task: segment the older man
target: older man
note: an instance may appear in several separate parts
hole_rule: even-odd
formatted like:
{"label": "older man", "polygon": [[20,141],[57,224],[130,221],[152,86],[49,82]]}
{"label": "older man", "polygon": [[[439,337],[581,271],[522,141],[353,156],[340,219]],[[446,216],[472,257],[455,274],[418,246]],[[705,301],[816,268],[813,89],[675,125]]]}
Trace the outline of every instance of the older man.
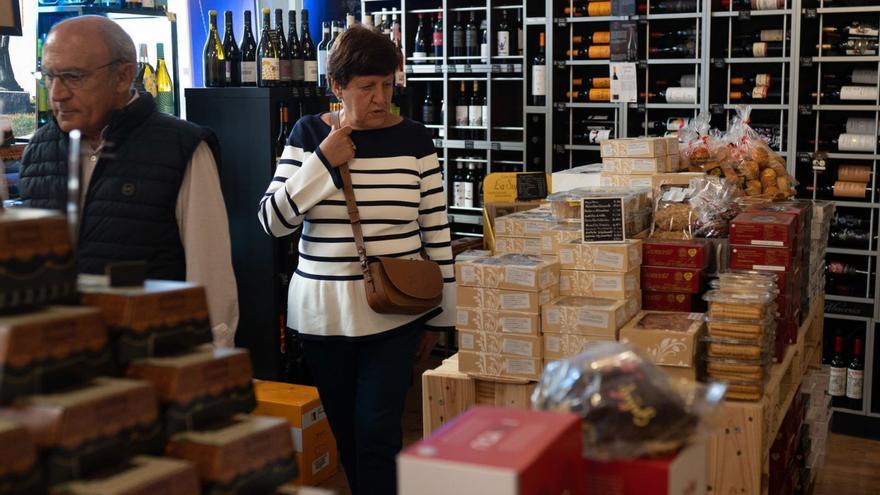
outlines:
{"label": "older man", "polygon": [[48,89],[54,119],[38,130],[24,152],[19,190],[25,205],[38,208],[64,209],[66,200],[68,132],[78,128],[83,134],[82,188],[78,259],[80,273],[102,273],[109,262],[141,260],[146,261],[149,278],[195,281],[206,286],[216,345],[231,345],[238,321],[238,300],[232,265],[228,224],[217,169],[219,146],[212,131],[158,112],[154,101],[148,93],[138,94],[131,89],[137,68],[134,42],[117,23],[101,16],[84,16],[63,21],[52,28],[43,47],[43,79]]}

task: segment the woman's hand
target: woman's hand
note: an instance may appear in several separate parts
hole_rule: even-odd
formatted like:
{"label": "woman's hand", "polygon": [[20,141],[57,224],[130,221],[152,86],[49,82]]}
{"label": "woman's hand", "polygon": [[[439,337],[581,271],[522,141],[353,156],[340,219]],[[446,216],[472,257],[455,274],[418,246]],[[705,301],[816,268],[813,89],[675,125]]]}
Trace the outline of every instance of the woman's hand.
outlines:
{"label": "woman's hand", "polygon": [[351,125],[346,125],[340,128],[334,124],[331,128],[331,132],[319,145],[321,152],[328,162],[334,167],[339,167],[354,158],[355,152],[355,146],[350,137],[352,130]]}
{"label": "woman's hand", "polygon": [[429,357],[431,352],[436,345],[439,339],[438,332],[427,330],[425,330],[417,348],[415,359],[416,362],[420,361]]}

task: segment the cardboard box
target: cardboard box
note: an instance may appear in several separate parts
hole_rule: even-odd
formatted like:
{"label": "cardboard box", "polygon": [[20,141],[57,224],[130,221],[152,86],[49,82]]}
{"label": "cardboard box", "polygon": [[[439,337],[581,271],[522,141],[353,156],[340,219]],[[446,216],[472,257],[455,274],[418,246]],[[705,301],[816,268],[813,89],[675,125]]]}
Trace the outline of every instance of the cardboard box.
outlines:
{"label": "cardboard box", "polygon": [[696,365],[699,348],[699,340],[705,332],[705,326],[704,315],[700,313],[683,313],[648,311],[641,311],[635,318],[620,330],[620,342],[628,342],[651,358],[654,363],[667,366],[692,367]]}
{"label": "cardboard box", "polygon": [[798,219],[794,215],[776,212],[747,211],[737,216],[731,223],[729,239],[732,245],[749,245],[781,248],[783,247],[790,248],[794,247],[798,236]]}
{"label": "cardboard box", "polygon": [[643,188],[653,190],[653,179],[651,175],[628,175],[604,172],[604,170],[600,175],[600,186],[605,187],[630,188]]}
{"label": "cardboard box", "polygon": [[251,412],[256,405],[253,390],[251,361],[247,350],[215,348],[211,345],[205,345],[190,353],[176,356],[138,360],[133,361],[126,373],[129,378],[148,381],[155,387],[163,411],[165,434],[169,435],[185,430],[202,428],[237,414]]}
{"label": "cardboard box", "polygon": [[584,486],[581,463],[582,436],[580,418],[572,414],[542,412],[505,408],[475,407],[453,421],[430,437],[407,448],[398,458],[398,482],[400,495],[483,495],[494,494],[517,495],[565,494],[584,495]]}
{"label": "cardboard box", "polygon": [[458,330],[458,345],[460,351],[464,351],[517,357],[538,358],[543,357],[542,348],[542,340],[540,336],[477,332]]}
{"label": "cardboard box", "polygon": [[187,351],[199,345],[213,342],[213,338],[204,287],[187,282],[147,280],[142,287],[109,287],[107,276],[82,276],[78,279],[82,305],[96,307],[102,309],[108,330],[117,337],[114,351],[118,362],[123,365],[134,359],[171,355]]}
{"label": "cardboard box", "polygon": [[646,158],[664,156],[670,155],[678,153],[678,140],[674,137],[636,137],[632,138],[613,139],[604,141],[600,146],[600,154],[603,159],[607,157],[634,158]]}
{"label": "cardboard box", "polygon": [[560,262],[560,268],[566,270],[582,270],[620,272],[629,272],[642,264],[642,240],[636,239],[631,239],[621,243],[584,243],[578,240],[560,244],[557,254]]}
{"label": "cardboard box", "polygon": [[647,290],[642,290],[642,309],[656,311],[687,312],[704,312],[706,308],[706,304],[699,294],[689,294],[675,293],[664,291],[660,292]]}
{"label": "cardboard box", "polygon": [[55,306],[29,313],[15,313],[0,317],[0,404],[7,404],[20,396],[49,392],[87,381],[101,374],[109,374],[112,369],[112,359],[107,342],[107,335],[101,312],[93,308]]}
{"label": "cardboard box", "polygon": [[548,255],[557,256],[559,248],[566,243],[573,241],[580,240],[582,236],[580,223],[564,223],[558,224],[542,234],[541,238],[542,246],[542,255]]}
{"label": "cardboard box", "polygon": [[640,302],[637,297],[621,300],[603,299],[587,297],[561,297],[544,306],[542,310],[542,331],[549,333],[585,335],[611,340],[617,340],[617,331],[639,311]]}
{"label": "cardboard box", "polygon": [[171,437],[166,447],[166,456],[187,460],[194,464],[203,487],[203,493],[210,494],[228,493],[229,486],[251,484],[258,487],[273,488],[296,477],[296,466],[294,462],[292,437],[285,421],[278,418],[259,416],[236,415],[231,423],[220,424],[215,429],[179,433]]}
{"label": "cardboard box", "polygon": [[541,331],[541,314],[535,314],[467,308],[456,308],[456,329],[461,330],[467,330],[488,333],[506,333],[522,335],[539,335]]}
{"label": "cardboard box", "polygon": [[495,254],[517,254],[542,255],[542,240],[540,237],[536,238],[511,237],[505,236],[496,236],[495,243]]}
{"label": "cardboard box", "polygon": [[544,256],[512,255],[508,254],[486,258],[475,259],[457,263],[455,267],[457,284],[463,286],[506,289],[528,291],[541,291],[559,283],[559,264],[556,258]]}
{"label": "cardboard box", "polygon": [[707,451],[705,443],[701,442],[692,445],[675,454],[651,458],[603,462],[584,459],[584,468],[586,475],[586,495],[681,495],[704,494],[707,486]]}
{"label": "cardboard box", "polygon": [[642,253],[642,264],[650,266],[664,266],[703,269],[709,266],[711,259],[712,251],[711,244],[704,240],[677,241],[667,240],[648,239],[643,242]]}
{"label": "cardboard box", "polygon": [[466,373],[479,376],[532,380],[539,381],[542,371],[543,362],[541,358],[530,358],[506,356],[494,354],[463,352],[459,353],[459,370]]}
{"label": "cardboard box", "polygon": [[543,232],[552,227],[555,222],[553,215],[549,211],[533,210],[529,210],[515,213],[495,219],[495,233],[496,239],[501,236],[539,239]]}
{"label": "cardboard box", "polygon": [[257,406],[254,415],[273,416],[287,420],[293,439],[293,443],[299,474],[295,484],[310,485],[317,485],[330,478],[338,470],[338,457],[336,443],[319,396],[317,388],[309,386],[267,381],[256,381],[254,385],[257,399]]}
{"label": "cardboard box", "polygon": [[659,365],[658,367],[671,378],[674,380],[686,380],[692,382],[699,381],[701,375],[699,363],[698,366],[686,367],[669,366]]}
{"label": "cardboard box", "polygon": [[752,246],[735,245],[731,247],[731,254],[730,267],[735,270],[754,270],[765,271],[784,272],[793,268],[795,263],[795,257],[790,248],[786,247],[780,248]]}
{"label": "cardboard box", "polygon": [[24,427],[14,422],[0,420],[0,486],[4,487],[5,493],[14,494],[36,494],[45,492],[41,485],[40,475],[37,471],[38,467],[37,451],[30,435]]}
{"label": "cardboard box", "polygon": [[636,268],[625,273],[603,272],[571,270],[561,270],[560,275],[560,295],[567,296],[585,296],[612,299],[625,299],[636,295],[640,288],[640,270]]}
{"label": "cardboard box", "polygon": [[139,456],[134,458],[120,471],[110,469],[106,474],[87,479],[70,482],[54,488],[53,493],[68,495],[153,495],[157,494],[170,495],[200,495],[201,489],[195,468],[191,463],[176,459],[157,457]]}
{"label": "cardboard box", "polygon": [[652,175],[658,173],[677,172],[679,169],[679,155],[677,152],[673,154],[648,158],[623,158],[607,157],[602,159],[602,171],[606,173],[617,174],[642,175]]}
{"label": "cardboard box", "polygon": [[572,189],[588,187],[596,187],[600,186],[600,181],[601,163],[582,165],[552,173],[552,184],[551,193],[573,190]]}
{"label": "cardboard box", "polygon": [[666,291],[678,293],[693,294],[698,294],[702,292],[703,286],[703,282],[702,269],[688,268],[678,268],[666,266],[659,267],[655,266],[641,266],[641,284],[643,289],[655,291]]}
{"label": "cardboard box", "polygon": [[577,355],[584,351],[586,347],[592,344],[600,342],[617,340],[612,338],[607,338],[589,335],[558,334],[556,333],[543,333],[544,347],[544,357],[545,361],[549,361],[563,359]]}
{"label": "cardboard box", "polygon": [[458,308],[468,308],[501,311],[514,311],[520,313],[540,314],[542,305],[546,304],[559,295],[559,285],[554,285],[539,292],[532,292],[472,287],[457,285],[456,290],[456,304]]}

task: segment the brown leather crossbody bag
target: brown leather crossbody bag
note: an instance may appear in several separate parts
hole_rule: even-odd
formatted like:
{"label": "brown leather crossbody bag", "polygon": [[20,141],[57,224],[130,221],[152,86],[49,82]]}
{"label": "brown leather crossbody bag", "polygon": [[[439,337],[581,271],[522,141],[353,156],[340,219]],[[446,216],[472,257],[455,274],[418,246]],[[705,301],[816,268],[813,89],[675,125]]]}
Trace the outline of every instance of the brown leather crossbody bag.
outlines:
{"label": "brown leather crossbody bag", "polygon": [[[358,209],[352,185],[349,167],[347,163],[338,167],[343,183],[343,190],[351,223],[360,264],[363,274],[368,304],[375,312],[383,314],[401,314],[414,315],[424,313],[440,305],[442,301],[443,285],[443,278],[438,264],[428,259],[424,249],[420,250],[421,260],[386,257],[368,258]],[[331,116],[336,119],[338,127],[339,114],[335,112]]]}

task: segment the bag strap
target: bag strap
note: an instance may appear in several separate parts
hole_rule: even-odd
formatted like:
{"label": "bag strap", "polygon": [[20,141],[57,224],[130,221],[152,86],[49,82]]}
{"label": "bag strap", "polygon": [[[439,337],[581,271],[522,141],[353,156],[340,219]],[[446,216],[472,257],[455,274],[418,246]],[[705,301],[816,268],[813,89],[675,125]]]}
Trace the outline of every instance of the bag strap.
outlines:
{"label": "bag strap", "polygon": [[[350,219],[357,251],[361,268],[367,282],[371,282],[368,265],[368,258],[366,253],[364,237],[360,220],[359,210],[357,206],[352,184],[348,161],[337,168],[342,179],[343,188],[348,214]],[[341,128],[341,119],[338,111],[330,113],[330,118],[336,128]]]}

